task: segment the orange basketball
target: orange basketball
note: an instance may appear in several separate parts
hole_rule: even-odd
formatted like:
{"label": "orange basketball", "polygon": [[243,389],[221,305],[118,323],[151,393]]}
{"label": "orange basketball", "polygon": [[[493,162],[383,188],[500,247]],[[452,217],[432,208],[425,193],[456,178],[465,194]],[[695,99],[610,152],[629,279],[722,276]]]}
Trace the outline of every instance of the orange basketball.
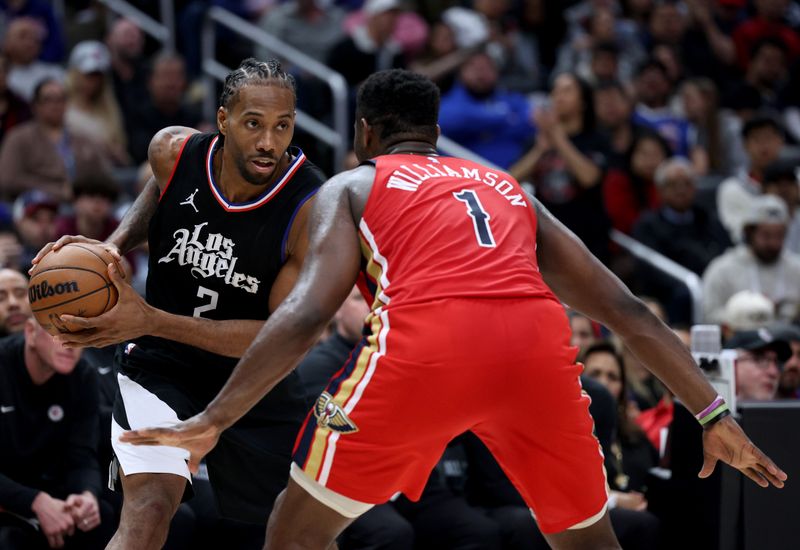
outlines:
{"label": "orange basketball", "polygon": [[35,266],[30,278],[28,291],[30,304],[35,318],[46,331],[54,335],[80,330],[61,321],[60,316],[66,314],[82,317],[95,317],[111,309],[117,303],[118,293],[108,275],[107,266],[116,261],[105,249],[98,245],[82,243],[71,243],[49,253]]}

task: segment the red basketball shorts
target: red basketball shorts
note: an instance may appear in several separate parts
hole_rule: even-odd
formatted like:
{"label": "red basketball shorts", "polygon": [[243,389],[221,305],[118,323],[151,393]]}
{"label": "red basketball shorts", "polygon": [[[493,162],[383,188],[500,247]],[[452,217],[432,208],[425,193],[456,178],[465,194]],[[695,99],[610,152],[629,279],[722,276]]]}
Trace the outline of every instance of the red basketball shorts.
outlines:
{"label": "red basketball shorts", "polygon": [[603,457],[588,410],[589,399],[580,387],[581,366],[574,362],[576,350],[569,345],[569,327],[561,304],[549,299],[450,299],[393,309],[371,316],[372,333],[356,347],[343,368],[334,375],[301,429],[295,445],[294,461],[308,476],[334,492],[364,503],[383,503],[400,491],[413,500],[418,499],[432,470],[450,440],[469,429],[483,440],[536,516],[543,533],[559,532],[600,513],[607,500]]}

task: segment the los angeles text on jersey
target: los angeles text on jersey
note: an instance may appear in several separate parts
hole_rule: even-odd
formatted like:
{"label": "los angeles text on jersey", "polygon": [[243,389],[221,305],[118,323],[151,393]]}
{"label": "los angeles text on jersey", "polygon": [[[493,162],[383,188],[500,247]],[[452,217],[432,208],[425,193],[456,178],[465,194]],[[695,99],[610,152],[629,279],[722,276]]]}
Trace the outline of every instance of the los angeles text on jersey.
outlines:
{"label": "los angeles text on jersey", "polygon": [[191,274],[196,278],[207,278],[211,277],[224,278],[224,283],[253,294],[257,293],[260,282],[257,278],[241,273],[235,272],[235,266],[239,258],[232,255],[235,244],[232,240],[218,233],[208,233],[203,239],[202,232],[208,221],[194,226],[194,230],[184,229],[178,229],[173,234],[176,240],[175,244],[168,254],[158,260],[158,263],[169,263],[177,259],[179,266],[191,266]]}
{"label": "los angeles text on jersey", "polygon": [[502,175],[489,171],[482,171],[476,167],[471,168],[463,166],[459,167],[460,171],[454,169],[434,159],[434,163],[423,165],[416,163],[410,165],[404,164],[392,172],[387,183],[387,188],[393,188],[408,191],[415,192],[422,183],[430,179],[439,178],[447,178],[470,179],[481,182],[491,187],[509,201],[512,206],[521,206],[527,209],[528,203],[521,192],[509,193],[520,190],[506,179],[498,180]]}

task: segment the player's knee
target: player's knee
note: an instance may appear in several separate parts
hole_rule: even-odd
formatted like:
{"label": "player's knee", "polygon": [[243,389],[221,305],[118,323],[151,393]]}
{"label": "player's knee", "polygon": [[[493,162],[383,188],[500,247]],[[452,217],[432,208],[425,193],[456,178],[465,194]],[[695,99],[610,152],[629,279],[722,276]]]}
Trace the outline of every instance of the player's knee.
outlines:
{"label": "player's knee", "polygon": [[122,519],[122,523],[129,527],[133,527],[155,533],[167,533],[171,519],[176,510],[177,505],[168,494],[157,492],[139,496],[135,498],[128,498],[124,501]]}

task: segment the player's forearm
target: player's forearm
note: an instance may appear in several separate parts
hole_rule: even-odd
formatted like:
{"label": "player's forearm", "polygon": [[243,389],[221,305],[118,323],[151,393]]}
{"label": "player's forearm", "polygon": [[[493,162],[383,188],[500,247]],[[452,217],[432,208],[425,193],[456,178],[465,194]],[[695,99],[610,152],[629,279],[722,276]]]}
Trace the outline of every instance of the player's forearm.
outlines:
{"label": "player's forearm", "polygon": [[331,317],[307,310],[303,313],[296,311],[292,306],[290,297],[269,319],[241,359],[218,396],[209,404],[205,412],[222,430],[234,423],[286,376],[290,373],[302,356],[317,339]]}
{"label": "player's forearm", "polygon": [[241,357],[250,345],[265,322],[258,320],[215,320],[177,315],[160,310],[154,310],[152,321],[149,327],[148,334],[182,343],[224,356],[237,358]]}
{"label": "player's forearm", "polygon": [[106,241],[116,245],[123,254],[129,251],[145,241],[150,221],[158,205],[159,195],[159,189],[154,179],[150,178],[144,189],[127,212],[116,229]]}

